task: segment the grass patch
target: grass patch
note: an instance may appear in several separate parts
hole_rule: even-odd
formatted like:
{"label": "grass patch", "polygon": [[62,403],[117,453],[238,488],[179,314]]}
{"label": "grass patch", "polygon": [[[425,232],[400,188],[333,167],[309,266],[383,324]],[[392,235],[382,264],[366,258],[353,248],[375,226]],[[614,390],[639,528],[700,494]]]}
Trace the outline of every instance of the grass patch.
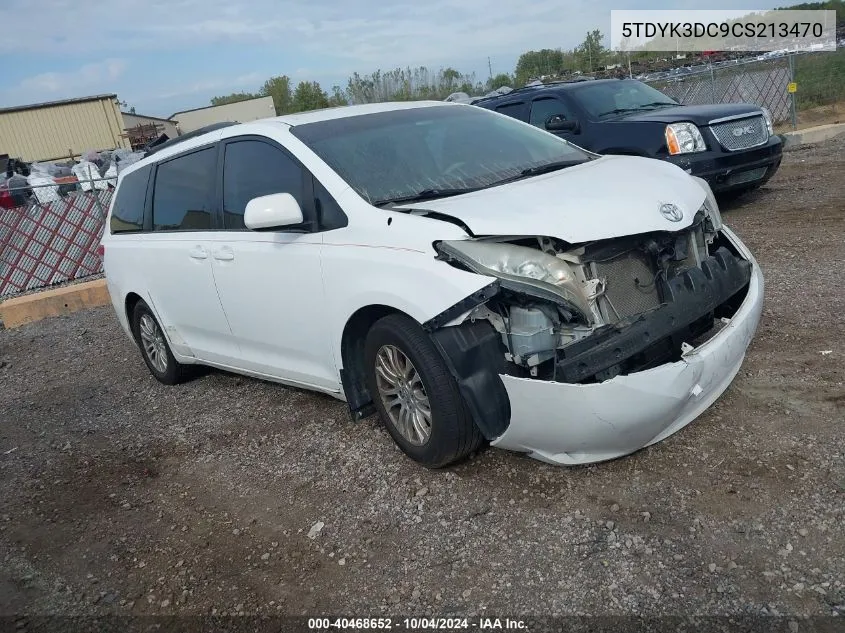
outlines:
{"label": "grass patch", "polygon": [[845,100],[845,49],[840,48],[835,52],[827,52],[799,55],[795,57],[795,80],[799,86],[796,95],[796,109],[801,110],[831,104]]}

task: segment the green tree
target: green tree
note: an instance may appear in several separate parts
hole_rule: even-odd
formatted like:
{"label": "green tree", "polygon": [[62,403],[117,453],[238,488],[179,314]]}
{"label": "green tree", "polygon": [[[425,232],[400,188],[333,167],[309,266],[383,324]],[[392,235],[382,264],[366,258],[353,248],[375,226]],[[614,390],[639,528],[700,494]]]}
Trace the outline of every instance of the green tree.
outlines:
{"label": "green tree", "polygon": [[342,106],[348,105],[349,101],[344,91],[337,85],[332,86],[332,93],[328,99],[328,103],[330,107]]}
{"label": "green tree", "polygon": [[459,91],[470,93],[481,93],[481,86],[476,81],[473,74],[464,74],[452,68],[448,68],[435,72],[425,67],[403,69],[399,68],[388,71],[379,70],[363,76],[356,72],[348,79],[346,94],[349,101],[354,104],[393,101],[424,100],[428,99],[443,100],[451,93]]}
{"label": "green tree", "polygon": [[239,92],[237,93],[233,93],[228,95],[212,97],[210,101],[212,106],[216,106],[228,104],[256,98],[261,95],[244,92]]}
{"label": "green tree", "polygon": [[504,86],[513,87],[515,80],[510,74],[504,73],[500,73],[488,80],[486,86],[487,90],[495,90]]}
{"label": "green tree", "polygon": [[595,69],[599,69],[605,65],[605,60],[608,50],[603,44],[603,34],[597,29],[587,33],[584,41],[577,47],[575,51],[580,63],[581,69],[591,73]]}
{"label": "green tree", "polygon": [[438,93],[445,93],[446,97],[449,94],[458,90],[461,83],[461,73],[453,68],[449,67],[440,71]]}
{"label": "green tree", "polygon": [[260,96],[272,96],[274,105],[277,116],[294,111],[290,78],[286,75],[281,75],[272,77],[265,82],[260,90]]}
{"label": "green tree", "polygon": [[312,81],[302,81],[297,86],[293,93],[292,104],[294,111],[306,111],[329,107],[329,100],[328,96],[320,86],[318,82]]}
{"label": "green tree", "polygon": [[537,51],[527,51],[519,57],[515,71],[515,82],[516,86],[523,86],[531,80],[536,79],[542,76],[553,76],[559,74],[563,68],[564,64],[564,54],[561,49],[544,49]]}

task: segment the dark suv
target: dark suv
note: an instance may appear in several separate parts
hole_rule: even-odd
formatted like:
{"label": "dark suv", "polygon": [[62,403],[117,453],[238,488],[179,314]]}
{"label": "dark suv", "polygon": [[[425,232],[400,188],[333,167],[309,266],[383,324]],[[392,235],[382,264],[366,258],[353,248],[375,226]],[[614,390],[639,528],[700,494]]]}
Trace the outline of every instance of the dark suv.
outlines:
{"label": "dark suv", "polygon": [[634,79],[608,79],[561,82],[520,88],[503,95],[477,100],[475,104],[541,127],[583,148],[599,154],[620,154],[646,156],[673,162],[691,174],[705,178],[716,193],[737,192],[761,186],[778,170],[782,155],[782,141],[773,132],[770,113],[764,108],[749,104],[681,105],[654,88]]}

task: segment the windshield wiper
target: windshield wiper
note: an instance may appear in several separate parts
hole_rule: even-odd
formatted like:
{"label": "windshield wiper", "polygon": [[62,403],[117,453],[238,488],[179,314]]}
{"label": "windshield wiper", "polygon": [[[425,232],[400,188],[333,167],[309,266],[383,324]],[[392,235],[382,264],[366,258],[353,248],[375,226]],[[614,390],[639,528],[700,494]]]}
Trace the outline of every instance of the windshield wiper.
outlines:
{"label": "windshield wiper", "polygon": [[598,114],[597,117],[603,117],[609,115],[640,111],[646,109],[662,106],[673,106],[678,104],[667,102],[652,102],[635,107],[623,108],[618,108]]}
{"label": "windshield wiper", "polygon": [[520,172],[520,177],[524,177],[537,175],[551,172],[577,165],[587,161],[580,159],[575,160],[572,159],[564,161],[558,161],[524,169]]}
{"label": "windshield wiper", "polygon": [[448,188],[434,189],[436,188],[425,189],[409,195],[375,201],[370,204],[378,207],[390,204],[398,204],[436,199],[459,195],[472,192],[479,190],[479,187],[471,187],[467,188]]}
{"label": "windshield wiper", "polygon": [[596,116],[603,117],[608,115],[619,114],[629,112],[633,112],[641,109],[637,107],[635,108],[618,108],[608,111],[600,113]]}
{"label": "windshield wiper", "polygon": [[518,175],[513,176],[494,182],[487,186],[491,187],[520,180],[525,178],[556,171],[570,167],[592,160],[588,158],[584,159],[570,160],[553,162],[523,169]]}
{"label": "windshield wiper", "polygon": [[579,159],[553,162],[523,169],[519,174],[478,187],[459,188],[425,189],[410,195],[375,201],[370,204],[379,207],[391,204],[399,204],[436,199],[460,195],[493,187],[529,177],[547,173],[578,165],[591,159]]}
{"label": "windshield wiper", "polygon": [[650,108],[662,106],[673,106],[680,105],[672,102],[652,102],[645,104],[641,105],[640,108]]}

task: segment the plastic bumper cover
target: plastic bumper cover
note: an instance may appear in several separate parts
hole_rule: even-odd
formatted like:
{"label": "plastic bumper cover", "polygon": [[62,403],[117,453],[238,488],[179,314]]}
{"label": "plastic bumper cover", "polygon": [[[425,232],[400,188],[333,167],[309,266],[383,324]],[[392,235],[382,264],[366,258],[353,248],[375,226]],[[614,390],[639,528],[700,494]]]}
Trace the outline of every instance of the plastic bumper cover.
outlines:
{"label": "plastic bumper cover", "polygon": [[726,327],[708,341],[684,355],[681,360],[644,371],[617,377],[598,384],[568,384],[500,375],[510,400],[511,418],[507,430],[492,442],[493,446],[527,453],[533,457],[550,463],[575,465],[603,461],[623,456],[660,441],[684,427],[706,410],[727,388],[739,370],[747,348],[757,328],[763,304],[763,278],[757,263],[735,236],[725,228],[725,233],[752,265],[751,278],[745,299]]}

